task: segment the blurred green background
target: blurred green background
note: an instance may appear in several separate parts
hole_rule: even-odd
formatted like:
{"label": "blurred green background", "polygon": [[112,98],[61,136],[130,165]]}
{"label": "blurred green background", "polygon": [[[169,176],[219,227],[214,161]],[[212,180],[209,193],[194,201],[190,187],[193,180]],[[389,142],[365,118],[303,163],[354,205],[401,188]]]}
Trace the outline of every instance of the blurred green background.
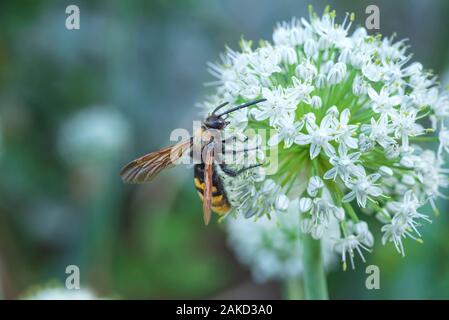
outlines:
{"label": "blurred green background", "polygon": [[[180,127],[190,129],[192,119],[198,119],[198,109],[194,107],[210,89],[202,85],[213,78],[206,72],[206,61],[217,61],[226,44],[235,49],[242,34],[248,39],[270,38],[275,22],[307,15],[307,7],[311,2],[319,13],[325,2],[249,0],[171,0],[24,1],[2,0],[0,5],[0,294],[2,298],[15,299],[31,289],[56,281],[64,284],[66,266],[73,264],[80,266],[82,286],[91,288],[101,296],[130,298],[282,298],[282,285],[275,283],[255,284],[245,267],[240,266],[227,246],[223,227],[214,222],[207,228],[202,224],[201,205],[191,181],[191,170],[178,168],[165,172],[151,184],[137,187],[123,185],[117,174],[121,166],[136,156],[167,144],[172,129]],[[348,299],[449,298],[449,220],[446,203],[441,202],[442,214],[423,228],[424,245],[405,241],[407,258],[399,257],[391,244],[384,247],[380,244],[379,230],[374,230],[377,241],[374,253],[368,256],[367,264],[378,264],[381,271],[381,290],[365,290],[365,267],[360,261],[356,270],[343,272],[338,268],[328,275],[331,298]],[[356,12],[356,23],[364,24],[367,4],[377,4],[381,11],[381,34],[389,35],[396,31],[398,38],[408,38],[415,59],[442,76],[442,82],[448,84],[449,61],[447,23],[449,19],[449,1],[328,1],[342,19],[346,11]],[[81,12],[81,29],[70,31],[65,28],[65,7],[70,4],[78,5]]]}

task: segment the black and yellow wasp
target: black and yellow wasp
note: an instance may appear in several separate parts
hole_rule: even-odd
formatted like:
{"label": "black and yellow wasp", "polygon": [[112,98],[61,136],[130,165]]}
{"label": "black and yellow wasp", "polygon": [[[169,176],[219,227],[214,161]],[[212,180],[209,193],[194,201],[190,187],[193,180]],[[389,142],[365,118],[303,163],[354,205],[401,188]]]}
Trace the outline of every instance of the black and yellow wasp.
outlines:
{"label": "black and yellow wasp", "polygon": [[[231,108],[223,113],[217,114],[219,110],[228,104],[227,102],[220,105],[202,122],[200,136],[202,137],[200,146],[201,154],[201,159],[194,167],[194,180],[195,186],[203,203],[203,214],[205,225],[209,223],[211,216],[211,210],[220,215],[226,214],[230,209],[230,205],[222,182],[219,175],[216,170],[215,155],[217,148],[217,135],[211,132],[220,132],[230,123],[226,121],[227,115],[238,110],[249,107],[261,102],[266,101],[266,99],[260,99]],[[194,137],[190,139],[145,155],[129,163],[121,170],[120,175],[125,183],[142,183],[150,181],[160,172],[164,169],[174,165],[186,152],[190,152],[190,156],[193,156]],[[236,170],[230,168],[224,162],[220,162],[219,165],[223,173],[229,176],[234,177],[247,170],[260,165],[261,164],[254,165]],[[223,149],[225,145],[225,141],[220,139],[219,144]]]}

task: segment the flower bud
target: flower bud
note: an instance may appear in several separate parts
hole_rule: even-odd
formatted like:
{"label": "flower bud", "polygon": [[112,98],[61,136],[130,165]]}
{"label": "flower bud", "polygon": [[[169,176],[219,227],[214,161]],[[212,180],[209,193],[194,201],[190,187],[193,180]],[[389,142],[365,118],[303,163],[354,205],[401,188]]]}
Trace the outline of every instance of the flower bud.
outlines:
{"label": "flower bud", "polygon": [[310,211],[310,210],[312,207],[312,201],[311,199],[307,197],[304,197],[300,199],[299,204],[299,211],[302,213]]}
{"label": "flower bud", "polygon": [[379,167],[379,173],[383,176],[387,177],[391,177],[393,174],[393,170],[390,168],[386,166],[383,166]]}
{"label": "flower bud", "polygon": [[334,116],[334,117],[338,117],[339,116],[339,112],[337,107],[334,105],[332,106],[326,111],[326,115],[330,114]]}
{"label": "flower bud", "polygon": [[278,196],[276,200],[276,209],[281,210],[279,211],[284,211],[288,209],[289,205],[289,200],[287,196],[283,194],[282,194]]}
{"label": "flower bud", "polygon": [[414,162],[412,158],[407,156],[406,156],[401,159],[400,164],[404,166],[404,167],[411,168],[414,166]]}
{"label": "flower bud", "polygon": [[320,189],[324,186],[324,184],[321,178],[317,176],[314,176],[310,178],[309,183],[307,187],[307,191],[308,193],[311,197],[315,197]]}
{"label": "flower bud", "polygon": [[276,183],[271,179],[266,179],[262,187],[262,193],[266,194],[272,192],[276,187]]}
{"label": "flower bud", "polygon": [[341,62],[337,62],[329,71],[327,78],[328,83],[332,85],[340,83],[345,77],[347,68],[346,69],[346,64]]}
{"label": "flower bud", "polygon": [[370,231],[369,231],[367,223],[363,221],[359,222],[355,225],[355,233],[362,237],[361,241],[370,247],[373,246],[374,242],[374,238]]}
{"label": "flower bud", "polygon": [[311,235],[313,239],[318,240],[322,238],[325,230],[325,227],[322,225],[316,225],[318,226],[314,226],[311,230]]}
{"label": "flower bud", "polygon": [[401,180],[401,182],[407,185],[411,186],[415,185],[415,181],[414,177],[408,174],[407,174],[403,175],[403,176]]}
{"label": "flower bud", "polygon": [[336,218],[340,221],[343,221],[345,217],[345,212],[343,208],[339,207],[338,207],[334,210],[334,214]]}
{"label": "flower bud", "polygon": [[317,77],[315,81],[315,85],[317,88],[321,88],[325,86],[326,86],[327,82],[326,81],[326,76],[324,74],[320,73]]}
{"label": "flower bud", "polygon": [[300,228],[302,233],[307,234],[308,234],[312,231],[313,225],[313,221],[310,219],[305,219],[301,220]]}
{"label": "flower bud", "polygon": [[318,52],[318,44],[315,40],[311,39],[309,39],[305,42],[304,46],[304,50],[305,54],[309,57],[314,57]]}
{"label": "flower bud", "polygon": [[386,147],[385,148],[385,154],[386,158],[390,160],[393,159],[397,158],[400,154],[400,151],[397,144],[391,144]]}
{"label": "flower bud", "polygon": [[360,96],[367,93],[368,87],[366,83],[364,81],[361,76],[357,75],[354,79],[352,86],[352,91],[355,96]]}
{"label": "flower bud", "polygon": [[322,104],[322,101],[320,97],[318,96],[313,96],[311,99],[311,105],[314,109],[318,109],[321,108]]}

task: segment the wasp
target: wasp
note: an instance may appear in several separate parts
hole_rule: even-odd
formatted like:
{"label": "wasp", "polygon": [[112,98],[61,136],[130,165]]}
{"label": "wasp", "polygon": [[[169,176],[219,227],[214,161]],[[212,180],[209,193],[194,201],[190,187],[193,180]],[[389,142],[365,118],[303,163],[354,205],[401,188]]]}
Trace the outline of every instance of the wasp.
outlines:
{"label": "wasp", "polygon": [[[194,165],[194,183],[202,202],[204,223],[207,225],[211,220],[211,210],[220,215],[224,215],[230,210],[231,206],[226,194],[222,181],[217,171],[217,165],[219,165],[222,172],[231,177],[235,177],[247,170],[258,166],[262,164],[253,165],[236,170],[231,168],[224,162],[216,163],[216,151],[219,144],[224,150],[225,140],[217,139],[216,131],[221,132],[229,123],[226,119],[229,114],[238,110],[249,107],[261,102],[266,101],[266,99],[259,99],[229,109],[224,112],[217,114],[217,112],[228,104],[228,102],[223,103],[217,107],[201,122],[200,135],[202,139],[200,146],[201,152],[201,157],[200,162]],[[193,158],[194,137],[176,144],[142,156],[130,162],[120,171],[120,175],[125,183],[143,183],[151,181],[156,175],[166,168],[174,166],[179,159],[188,153]],[[244,149],[243,152],[248,150]]]}

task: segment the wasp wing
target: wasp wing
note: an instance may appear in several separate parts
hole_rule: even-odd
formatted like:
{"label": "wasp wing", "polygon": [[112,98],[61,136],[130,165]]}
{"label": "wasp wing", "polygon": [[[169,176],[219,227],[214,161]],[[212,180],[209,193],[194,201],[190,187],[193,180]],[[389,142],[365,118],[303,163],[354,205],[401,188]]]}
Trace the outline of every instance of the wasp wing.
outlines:
{"label": "wasp wing", "polygon": [[164,169],[173,166],[177,160],[178,160],[191,148],[193,140],[190,139],[145,155],[129,163],[120,171],[120,175],[125,183],[143,183],[151,180],[160,172]]}
{"label": "wasp wing", "polygon": [[204,182],[205,186],[203,194],[203,216],[205,225],[209,225],[208,224],[211,218],[211,211],[212,193],[213,183],[212,179],[213,173],[214,148],[212,143],[206,146],[205,155],[205,159]]}

